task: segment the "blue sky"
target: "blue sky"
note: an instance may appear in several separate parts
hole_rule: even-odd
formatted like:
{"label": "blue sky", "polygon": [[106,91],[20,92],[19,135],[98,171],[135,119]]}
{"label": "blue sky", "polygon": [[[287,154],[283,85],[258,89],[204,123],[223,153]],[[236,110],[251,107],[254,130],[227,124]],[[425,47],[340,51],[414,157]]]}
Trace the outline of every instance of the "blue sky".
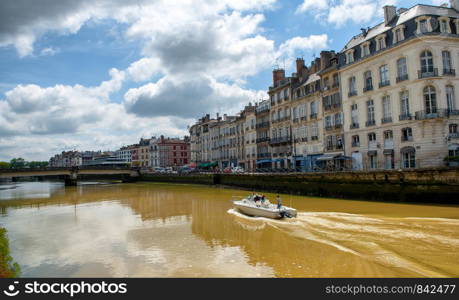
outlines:
{"label": "blue sky", "polygon": [[[0,5],[0,161],[19,156],[29,159],[47,159],[52,155],[63,150],[114,150],[123,145],[136,142],[139,138],[156,135],[181,136],[187,133],[187,125],[206,113],[236,113],[246,103],[266,97],[265,91],[271,83],[271,70],[274,65],[285,66],[288,73],[292,72],[293,60],[300,55],[308,62],[323,49],[341,50],[344,44],[363,27],[374,25],[382,21],[382,5],[389,4],[408,8],[418,3],[410,0],[302,0],[292,1],[258,0],[251,1],[233,0],[180,1],[144,0],[101,0],[97,1],[47,0],[1,0]],[[443,1],[431,0],[420,3],[438,5]],[[23,145],[38,145],[32,148]]]}

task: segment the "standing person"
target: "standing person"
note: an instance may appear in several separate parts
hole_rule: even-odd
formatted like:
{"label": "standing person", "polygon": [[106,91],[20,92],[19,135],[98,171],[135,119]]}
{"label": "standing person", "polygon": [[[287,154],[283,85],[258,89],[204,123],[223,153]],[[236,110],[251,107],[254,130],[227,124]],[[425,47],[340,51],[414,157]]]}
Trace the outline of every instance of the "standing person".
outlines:
{"label": "standing person", "polygon": [[277,202],[277,209],[280,209],[282,206],[282,201],[279,195],[278,194],[276,198]]}

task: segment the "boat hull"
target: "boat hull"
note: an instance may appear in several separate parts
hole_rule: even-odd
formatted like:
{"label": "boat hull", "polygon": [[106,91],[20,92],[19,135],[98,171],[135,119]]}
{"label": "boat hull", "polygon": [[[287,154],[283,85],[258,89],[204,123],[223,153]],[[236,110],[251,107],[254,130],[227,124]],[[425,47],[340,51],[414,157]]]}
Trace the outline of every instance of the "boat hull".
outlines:
{"label": "boat hull", "polygon": [[243,202],[235,201],[233,203],[235,208],[242,213],[249,216],[262,217],[274,219],[280,219],[286,216],[293,217],[297,217],[297,212],[295,209],[287,207],[283,207],[279,210],[280,209],[271,209],[260,206],[249,205]]}

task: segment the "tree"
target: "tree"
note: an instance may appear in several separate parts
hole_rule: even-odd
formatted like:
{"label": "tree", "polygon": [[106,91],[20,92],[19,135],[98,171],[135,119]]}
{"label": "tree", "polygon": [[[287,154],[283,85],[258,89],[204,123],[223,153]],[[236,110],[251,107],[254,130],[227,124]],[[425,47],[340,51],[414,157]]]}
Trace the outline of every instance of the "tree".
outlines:
{"label": "tree", "polygon": [[0,278],[12,278],[19,277],[20,273],[20,267],[17,263],[13,261],[13,259],[10,254],[9,243],[6,229],[0,227]]}
{"label": "tree", "polygon": [[26,163],[24,159],[22,158],[13,158],[10,162],[11,168],[16,169],[20,168],[24,168],[26,165]]}
{"label": "tree", "polygon": [[0,169],[7,169],[11,168],[11,167],[10,163],[6,162],[4,162],[0,161]]}

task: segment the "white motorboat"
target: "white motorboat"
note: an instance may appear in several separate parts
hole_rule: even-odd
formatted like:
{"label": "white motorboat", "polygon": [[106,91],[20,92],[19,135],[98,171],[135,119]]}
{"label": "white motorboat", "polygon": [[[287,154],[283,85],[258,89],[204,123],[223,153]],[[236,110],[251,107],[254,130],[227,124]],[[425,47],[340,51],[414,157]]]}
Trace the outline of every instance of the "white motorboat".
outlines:
{"label": "white motorboat", "polygon": [[258,217],[263,217],[275,219],[280,219],[286,217],[297,217],[297,210],[293,208],[285,206],[281,206],[279,209],[276,204],[272,204],[266,199],[263,201],[255,201],[250,196],[244,199],[233,201],[234,207],[242,213],[246,215]]}

